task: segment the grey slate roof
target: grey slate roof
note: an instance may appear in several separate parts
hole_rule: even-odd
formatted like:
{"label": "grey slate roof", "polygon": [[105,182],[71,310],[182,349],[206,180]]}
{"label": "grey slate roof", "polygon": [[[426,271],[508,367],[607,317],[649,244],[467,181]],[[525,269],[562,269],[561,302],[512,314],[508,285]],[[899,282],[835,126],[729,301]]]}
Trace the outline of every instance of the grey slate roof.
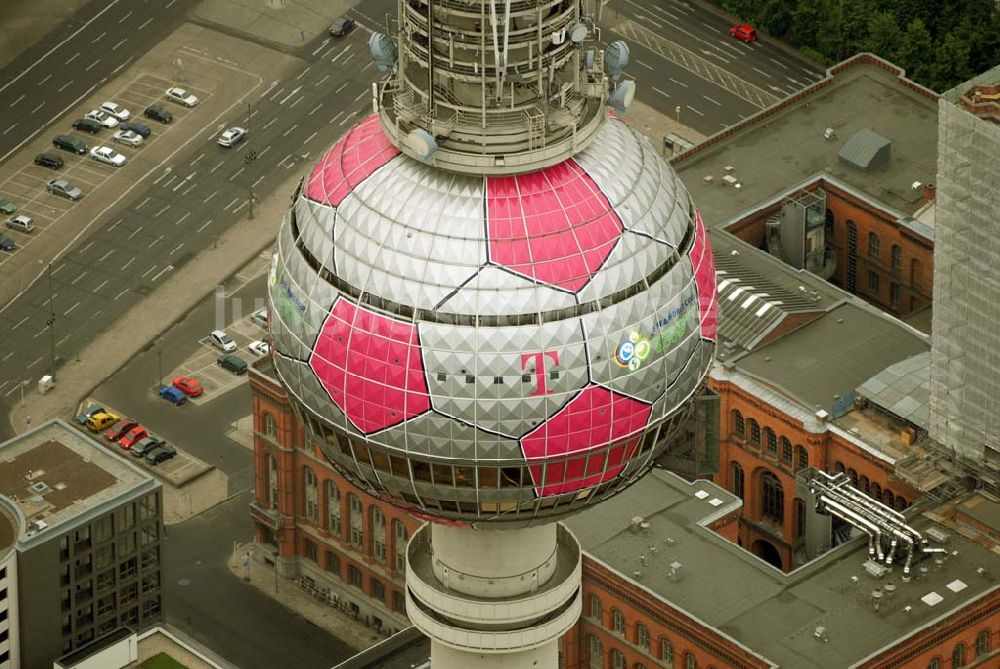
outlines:
{"label": "grey slate roof", "polygon": [[930,350],[896,362],[870,378],[857,388],[856,392],[885,410],[924,429],[928,427],[930,387]]}

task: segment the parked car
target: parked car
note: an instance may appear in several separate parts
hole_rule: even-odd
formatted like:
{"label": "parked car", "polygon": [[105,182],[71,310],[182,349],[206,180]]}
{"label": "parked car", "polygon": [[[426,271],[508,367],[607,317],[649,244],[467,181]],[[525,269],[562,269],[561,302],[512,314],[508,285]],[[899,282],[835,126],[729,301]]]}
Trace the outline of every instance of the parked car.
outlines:
{"label": "parked car", "polygon": [[36,155],[34,159],[34,164],[51,169],[60,169],[64,164],[63,158],[55,154],[47,152]]}
{"label": "parked car", "polygon": [[172,381],[172,386],[187,395],[193,397],[201,396],[204,392],[204,387],[194,378],[186,376],[181,376],[179,377],[175,377]]}
{"label": "parked car", "polygon": [[167,460],[171,459],[176,456],[177,452],[175,448],[172,445],[164,443],[158,447],[151,449],[145,456],[146,461],[152,465],[156,465]]}
{"label": "parked car", "polygon": [[161,386],[158,391],[161,398],[177,406],[181,406],[187,402],[187,396],[180,390],[172,386]]}
{"label": "parked car", "polygon": [[17,211],[17,206],[5,197],[0,194],[0,212],[7,214],[12,214]]}
{"label": "parked car", "polygon": [[129,111],[118,104],[110,101],[106,101],[100,106],[100,110],[112,116],[121,122],[127,121],[132,117]]}
{"label": "parked car", "polygon": [[240,375],[247,373],[247,362],[238,356],[230,354],[220,356],[217,360],[217,365],[235,374]]}
{"label": "parked car", "polygon": [[105,164],[115,167],[121,167],[125,165],[126,161],[126,157],[109,147],[99,146],[91,149],[90,154],[92,159]]}
{"label": "parked car", "polygon": [[92,432],[99,432],[118,422],[119,418],[116,414],[105,411],[95,413],[88,418],[86,424],[87,428]]}
{"label": "parked car", "polygon": [[136,425],[118,440],[119,446],[125,449],[129,449],[135,445],[140,440],[148,436],[147,429],[140,425]]}
{"label": "parked car", "polygon": [[117,118],[105,112],[98,109],[89,111],[85,116],[85,118],[93,120],[108,128],[113,128],[117,126],[119,122]]}
{"label": "parked car", "polygon": [[227,333],[222,330],[213,330],[210,335],[210,340],[213,345],[226,353],[230,353],[236,351],[237,347],[236,343],[231,339]]}
{"label": "parked car", "polygon": [[346,17],[342,17],[335,20],[328,26],[327,31],[331,36],[343,37],[356,25],[353,19]]}
{"label": "parked car", "polygon": [[165,444],[164,440],[153,436],[147,436],[139,441],[129,449],[130,453],[135,457],[142,458],[152,450]]}
{"label": "parked car", "polygon": [[90,118],[82,118],[76,120],[72,123],[72,127],[77,130],[83,131],[92,134],[96,134],[101,131],[104,127],[100,122]]}
{"label": "parked car", "polygon": [[137,147],[141,145],[143,141],[143,137],[134,131],[128,130],[119,130],[113,135],[113,141],[133,147]]}
{"label": "parked car", "polygon": [[51,193],[76,201],[83,197],[83,192],[79,189],[63,179],[54,179],[46,182],[46,190]]}
{"label": "parked car", "polygon": [[60,149],[78,154],[83,156],[87,151],[88,147],[86,143],[74,137],[67,135],[58,135],[52,139],[53,146]]}
{"label": "parked car", "polygon": [[6,221],[6,226],[9,228],[22,233],[29,234],[35,229],[33,219],[25,215],[20,214]]}
{"label": "parked car", "polygon": [[250,320],[251,322],[260,327],[266,329],[269,321],[267,311],[266,309],[260,309],[251,313]]}
{"label": "parked car", "polygon": [[241,141],[246,137],[247,131],[245,128],[239,127],[232,127],[223,132],[218,139],[218,145],[225,147],[231,147]]}
{"label": "parked car", "polygon": [[17,249],[17,245],[12,239],[1,233],[0,234],[0,250],[7,252],[12,252]]}
{"label": "parked car", "polygon": [[251,352],[260,357],[267,356],[269,353],[269,346],[267,342],[263,340],[254,340],[248,346],[248,348]]}
{"label": "parked car", "polygon": [[148,138],[151,134],[151,129],[146,124],[135,122],[130,122],[121,124],[121,130],[130,131],[134,132],[144,138]]}
{"label": "parked car", "polygon": [[130,430],[137,425],[137,422],[124,416],[118,420],[115,424],[105,430],[104,433],[105,438],[111,441],[117,441]]}
{"label": "parked car", "polygon": [[75,422],[81,425],[86,425],[90,417],[98,413],[104,413],[105,411],[104,407],[97,405],[90,405],[74,418]]}
{"label": "parked car", "polygon": [[172,113],[160,105],[151,105],[145,109],[144,114],[145,117],[168,125],[173,119]]}
{"label": "parked car", "polygon": [[190,108],[196,106],[200,102],[198,98],[184,89],[179,87],[171,87],[166,92],[167,99]]}
{"label": "parked car", "polygon": [[731,27],[730,32],[731,36],[736,38],[748,44],[752,43],[758,39],[757,33],[753,27],[747,24],[741,24]]}

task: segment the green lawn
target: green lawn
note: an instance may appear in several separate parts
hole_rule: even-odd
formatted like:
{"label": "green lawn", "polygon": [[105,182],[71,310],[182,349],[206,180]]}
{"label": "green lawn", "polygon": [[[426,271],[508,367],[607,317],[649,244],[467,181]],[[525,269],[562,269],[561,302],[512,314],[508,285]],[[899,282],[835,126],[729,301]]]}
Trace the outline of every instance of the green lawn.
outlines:
{"label": "green lawn", "polygon": [[164,652],[151,657],[140,665],[140,669],[186,669],[188,668]]}

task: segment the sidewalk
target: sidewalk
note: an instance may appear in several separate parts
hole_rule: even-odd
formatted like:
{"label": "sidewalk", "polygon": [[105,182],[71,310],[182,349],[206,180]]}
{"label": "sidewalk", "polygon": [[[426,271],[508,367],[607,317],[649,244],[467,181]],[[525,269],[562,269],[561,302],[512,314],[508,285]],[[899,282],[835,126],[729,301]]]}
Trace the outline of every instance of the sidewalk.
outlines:
{"label": "sidewalk", "polygon": [[244,580],[245,569],[243,565],[244,557],[250,552],[249,580],[247,584],[255,588],[266,596],[279,600],[281,604],[292,610],[357,650],[361,650],[385,639],[385,635],[378,634],[374,630],[347,616],[331,606],[312,597],[291,579],[280,577],[276,579],[274,569],[255,556],[255,546],[251,544],[237,547],[228,559],[228,567],[233,574]]}

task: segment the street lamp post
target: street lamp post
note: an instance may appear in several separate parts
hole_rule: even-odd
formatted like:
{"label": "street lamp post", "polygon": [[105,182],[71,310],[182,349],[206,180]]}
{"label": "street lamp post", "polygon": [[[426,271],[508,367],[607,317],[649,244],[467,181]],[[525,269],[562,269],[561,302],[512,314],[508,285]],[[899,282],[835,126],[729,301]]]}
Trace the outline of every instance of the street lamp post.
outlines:
{"label": "street lamp post", "polygon": [[162,351],[157,351],[158,361],[158,370],[157,387],[163,384],[162,361]]}
{"label": "street lamp post", "polygon": [[[246,125],[248,141],[247,144],[248,150],[244,159],[245,165],[249,168],[256,159],[257,155],[255,151],[250,150],[250,122],[252,114],[251,111],[251,103],[247,101],[248,116]],[[255,197],[252,182],[248,187],[248,215],[251,220],[254,218],[254,203]]]}
{"label": "street lamp post", "polygon": [[50,262],[47,267],[49,295],[48,303],[49,309],[49,317],[47,324],[50,334],[50,374],[54,382],[56,375],[55,337],[55,331],[54,327],[55,321],[53,301],[52,272],[52,267]]}

